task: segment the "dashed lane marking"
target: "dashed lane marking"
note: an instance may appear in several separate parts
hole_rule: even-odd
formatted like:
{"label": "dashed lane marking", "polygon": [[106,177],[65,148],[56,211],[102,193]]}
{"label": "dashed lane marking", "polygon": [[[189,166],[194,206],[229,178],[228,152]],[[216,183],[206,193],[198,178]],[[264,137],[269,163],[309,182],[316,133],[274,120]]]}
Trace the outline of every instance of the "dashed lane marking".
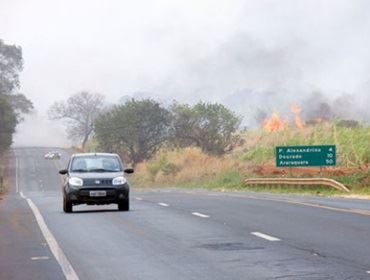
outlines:
{"label": "dashed lane marking", "polygon": [[141,202],[142,198],[140,197],[135,197],[136,200],[140,200]]}
{"label": "dashed lane marking", "polygon": [[[289,199],[261,197],[253,196],[254,195],[232,194],[227,194],[211,193],[213,194],[206,193],[202,193],[202,195],[211,196],[219,196],[217,197],[223,196],[234,197],[246,199],[262,200],[267,201],[280,202],[289,204],[306,206],[311,207],[324,209],[329,210],[342,212],[362,215],[369,216],[370,216],[370,210],[365,209],[343,208],[328,206],[321,204],[307,202],[303,202]],[[189,191],[182,192],[191,195],[197,195],[199,194]]]}
{"label": "dashed lane marking", "polygon": [[264,239],[270,241],[282,241],[279,238],[272,236],[259,232],[251,232],[251,234]]}
{"label": "dashed lane marking", "polygon": [[158,205],[166,207],[170,206],[169,205],[165,203],[158,203]]}
{"label": "dashed lane marking", "polygon": [[31,260],[49,260],[49,257],[47,256],[41,256],[37,257],[31,257]]}
{"label": "dashed lane marking", "polygon": [[192,212],[193,215],[203,218],[209,218],[209,216],[198,212]]}

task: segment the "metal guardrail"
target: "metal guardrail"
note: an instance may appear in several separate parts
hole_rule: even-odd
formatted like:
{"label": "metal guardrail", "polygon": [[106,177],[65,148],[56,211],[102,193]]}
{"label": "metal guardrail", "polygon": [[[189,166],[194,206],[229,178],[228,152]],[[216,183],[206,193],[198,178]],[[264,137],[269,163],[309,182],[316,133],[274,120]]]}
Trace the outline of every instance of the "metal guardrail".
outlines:
{"label": "metal guardrail", "polygon": [[332,179],[324,178],[252,178],[250,179],[246,179],[244,182],[245,185],[322,185],[331,187],[342,191],[349,192],[351,191],[343,184],[336,181]]}

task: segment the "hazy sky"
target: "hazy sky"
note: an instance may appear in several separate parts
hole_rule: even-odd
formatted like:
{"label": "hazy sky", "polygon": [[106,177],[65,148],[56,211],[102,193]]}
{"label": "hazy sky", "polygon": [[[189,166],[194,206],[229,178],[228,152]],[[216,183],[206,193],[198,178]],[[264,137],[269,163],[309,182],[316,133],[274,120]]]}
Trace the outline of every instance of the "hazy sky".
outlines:
{"label": "hazy sky", "polygon": [[[328,95],[353,94],[361,97],[368,95],[370,84],[370,1],[342,0],[294,0],[268,1],[166,0],[156,1],[152,0],[126,1],[66,0],[62,1],[42,0],[0,0],[0,38],[7,43],[22,46],[25,63],[21,78],[22,90],[33,102],[41,117],[56,99],[63,99],[83,89],[105,94],[110,102],[117,101],[121,96],[139,93],[167,100],[175,99],[186,102],[193,102],[199,99],[235,103],[241,95],[247,95],[249,91],[259,92],[270,91],[277,92],[283,100],[285,95],[295,96],[304,95],[317,89]],[[248,96],[243,96],[243,102],[248,102]]]}

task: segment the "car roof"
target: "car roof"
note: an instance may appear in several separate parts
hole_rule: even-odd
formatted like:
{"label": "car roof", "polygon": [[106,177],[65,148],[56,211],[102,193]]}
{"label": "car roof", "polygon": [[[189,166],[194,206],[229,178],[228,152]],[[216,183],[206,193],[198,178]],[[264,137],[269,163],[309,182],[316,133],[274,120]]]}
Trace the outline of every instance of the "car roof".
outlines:
{"label": "car roof", "polygon": [[73,154],[72,157],[83,157],[100,156],[107,156],[118,157],[118,154],[112,153],[75,153],[77,154]]}

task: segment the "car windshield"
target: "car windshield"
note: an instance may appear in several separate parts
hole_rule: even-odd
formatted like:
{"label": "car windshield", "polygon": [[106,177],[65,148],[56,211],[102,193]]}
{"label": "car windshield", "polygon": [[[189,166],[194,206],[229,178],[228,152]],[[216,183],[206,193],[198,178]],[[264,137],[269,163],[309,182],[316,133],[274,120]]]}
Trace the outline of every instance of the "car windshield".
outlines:
{"label": "car windshield", "polygon": [[117,157],[111,156],[85,156],[83,157],[75,157],[72,162],[71,167],[71,172],[117,172],[122,171],[122,167],[120,162]]}

